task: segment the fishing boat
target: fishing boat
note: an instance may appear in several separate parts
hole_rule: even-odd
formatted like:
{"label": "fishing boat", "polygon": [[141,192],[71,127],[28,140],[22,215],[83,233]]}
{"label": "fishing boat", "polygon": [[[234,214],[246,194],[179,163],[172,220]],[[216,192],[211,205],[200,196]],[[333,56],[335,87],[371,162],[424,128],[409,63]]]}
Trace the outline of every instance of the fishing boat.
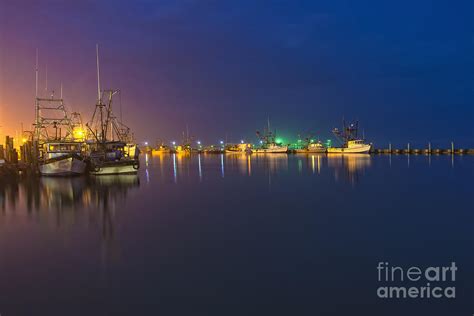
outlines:
{"label": "fishing boat", "polygon": [[284,146],[279,144],[273,143],[269,143],[259,148],[252,149],[252,152],[255,153],[287,153],[288,149],[288,146]]}
{"label": "fishing boat", "polygon": [[151,153],[153,154],[151,155],[157,155],[166,153],[170,153],[171,151],[170,147],[164,144],[165,143],[160,143],[160,144],[156,146],[156,147],[152,149]]}
{"label": "fishing boat", "polygon": [[327,150],[322,143],[318,142],[319,143],[311,143],[306,146],[306,147],[299,149],[295,149],[295,153],[326,153]]}
{"label": "fishing boat", "polygon": [[178,154],[185,154],[198,153],[202,152],[202,146],[200,141],[196,141],[197,147],[195,147],[191,144],[193,144],[194,137],[190,136],[188,127],[186,124],[186,131],[182,131],[182,139],[181,144],[177,145],[174,141],[173,144],[173,151]]}
{"label": "fishing boat", "polygon": [[210,145],[203,148],[202,151],[203,153],[214,154],[220,154],[224,152],[224,148],[221,146]]}
{"label": "fishing boat", "polygon": [[83,157],[81,148],[83,143],[63,141],[47,141],[40,149],[40,157],[38,166],[40,174],[46,176],[68,176],[85,174],[86,169],[86,164]]}
{"label": "fishing boat", "polygon": [[264,131],[263,134],[257,131],[257,136],[260,140],[261,146],[253,149],[252,150],[253,153],[288,153],[288,146],[282,144],[276,141],[276,130],[272,133],[270,126],[270,120],[268,120],[267,127]]}
{"label": "fishing boat", "polygon": [[49,97],[38,97],[38,58],[36,58],[36,69],[35,116],[34,131],[32,135],[32,140],[38,145],[38,169],[40,174],[44,176],[71,176],[84,174],[86,170],[86,164],[84,158],[84,135],[79,114],[75,113],[69,114],[66,110],[64,103],[61,86],[60,98],[54,97],[54,90]]}
{"label": "fishing boat", "polygon": [[341,147],[329,147],[327,150],[328,154],[336,153],[339,154],[354,154],[352,153],[361,154],[367,154],[371,151],[372,144],[365,143],[364,137],[360,138],[358,136],[358,122],[352,123],[347,125],[343,121],[343,130],[341,131],[336,128],[333,131],[334,135],[339,139],[342,145]]}
{"label": "fishing boat", "polygon": [[[327,150],[325,146],[319,141],[315,142],[311,139],[309,137],[305,139],[305,143],[302,147],[294,149],[295,154],[296,153],[326,153]],[[300,141],[301,140],[297,141],[300,142]]]}
{"label": "fishing boat", "polygon": [[[97,59],[97,70],[98,98],[92,118],[86,125],[88,129],[88,139],[87,143],[88,151],[88,161],[89,173],[93,175],[132,174],[136,174],[140,166],[139,161],[139,150],[137,144],[133,142],[133,135],[128,127],[123,123],[120,114],[120,119],[115,116],[112,108],[114,96],[119,94],[120,90],[100,90],[99,63],[98,46],[96,47]],[[107,96],[107,102],[102,101]]]}

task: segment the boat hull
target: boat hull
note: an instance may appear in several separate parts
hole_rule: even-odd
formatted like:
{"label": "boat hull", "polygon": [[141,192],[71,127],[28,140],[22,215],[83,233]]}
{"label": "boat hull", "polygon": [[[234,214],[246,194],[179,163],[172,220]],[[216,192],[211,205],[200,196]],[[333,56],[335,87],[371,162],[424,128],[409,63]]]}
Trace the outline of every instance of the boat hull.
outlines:
{"label": "boat hull", "polygon": [[287,153],[288,149],[287,145],[282,147],[274,148],[261,148],[253,149],[252,152],[255,153]]}
{"label": "boat hull", "polygon": [[151,155],[155,155],[166,154],[171,153],[171,150],[167,149],[168,150],[155,150],[153,149],[151,153],[153,154]]}
{"label": "boat hull", "polygon": [[237,150],[227,149],[226,148],[225,153],[229,153],[240,154],[250,153],[252,152],[249,148],[249,150],[242,151],[244,150]]}
{"label": "boat hull", "polygon": [[371,145],[359,145],[361,146],[357,146],[346,148],[338,147],[328,148],[327,151],[328,154],[334,153],[341,154],[349,154],[353,153],[358,154],[366,154],[370,153]]}
{"label": "boat hull", "polygon": [[104,162],[92,163],[90,173],[92,175],[109,175],[132,174],[137,174],[139,167],[138,161],[134,160],[127,161],[118,161]]}
{"label": "boat hull", "polygon": [[46,176],[71,176],[84,174],[86,170],[86,163],[82,159],[72,156],[65,156],[67,157],[62,157],[50,159],[40,163],[39,167],[39,171],[41,175]]}
{"label": "boat hull", "polygon": [[295,153],[326,153],[326,148],[316,148],[312,149],[297,149],[296,148]]}

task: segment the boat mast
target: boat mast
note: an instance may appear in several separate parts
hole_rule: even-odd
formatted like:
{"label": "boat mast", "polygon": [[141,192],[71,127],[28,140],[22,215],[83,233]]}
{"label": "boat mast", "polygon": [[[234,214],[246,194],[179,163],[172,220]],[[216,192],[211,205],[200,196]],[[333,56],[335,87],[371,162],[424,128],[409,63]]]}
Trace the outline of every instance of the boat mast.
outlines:
{"label": "boat mast", "polygon": [[36,140],[39,140],[40,132],[40,124],[39,119],[40,115],[39,110],[38,89],[38,47],[36,50],[36,55],[35,74],[35,136]]}
{"label": "boat mast", "polygon": [[96,59],[97,77],[97,85],[98,99],[99,104],[100,102],[101,97],[100,92],[100,75],[99,58],[99,47],[97,43],[96,46]]}

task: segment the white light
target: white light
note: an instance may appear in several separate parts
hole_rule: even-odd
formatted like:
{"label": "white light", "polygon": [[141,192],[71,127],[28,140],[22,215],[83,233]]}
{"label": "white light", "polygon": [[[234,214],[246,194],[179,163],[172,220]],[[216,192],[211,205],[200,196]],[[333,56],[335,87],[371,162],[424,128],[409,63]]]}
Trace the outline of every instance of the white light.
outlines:
{"label": "white light", "polygon": [[244,140],[241,140],[242,145],[244,142]]}
{"label": "white light", "polygon": [[260,141],[260,144],[263,144],[263,141]]}
{"label": "white light", "polygon": [[220,141],[221,146],[223,144],[225,143],[222,141]]}
{"label": "white light", "polygon": [[146,142],[144,142],[145,146],[148,146],[148,142],[144,141]]}
{"label": "white light", "polygon": [[200,145],[202,143],[199,141],[197,141],[197,144]]}
{"label": "white light", "polygon": [[174,141],[172,141],[172,144],[175,145],[177,143]]}

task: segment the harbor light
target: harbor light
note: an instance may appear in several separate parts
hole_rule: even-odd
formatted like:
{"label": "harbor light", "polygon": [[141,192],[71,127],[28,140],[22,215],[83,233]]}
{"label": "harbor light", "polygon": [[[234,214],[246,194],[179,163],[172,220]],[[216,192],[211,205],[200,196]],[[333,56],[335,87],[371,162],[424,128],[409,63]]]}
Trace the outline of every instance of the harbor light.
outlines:
{"label": "harbor light", "polygon": [[245,143],[244,142],[244,140],[241,140],[241,144]]}
{"label": "harbor light", "polygon": [[77,127],[73,129],[73,137],[76,139],[83,139],[85,135],[85,133],[83,129],[79,127]]}
{"label": "harbor light", "polygon": [[263,142],[264,141],[260,140],[260,144],[263,144]]}
{"label": "harbor light", "polygon": [[176,144],[176,142],[174,141],[172,141],[172,145],[175,146]]}
{"label": "harbor light", "polygon": [[145,146],[148,146],[148,142],[146,140],[144,143]]}
{"label": "harbor light", "polygon": [[222,146],[224,143],[224,141],[221,140],[220,143]]}
{"label": "harbor light", "polygon": [[199,141],[196,142],[198,143],[196,144],[201,145],[201,142]]}

